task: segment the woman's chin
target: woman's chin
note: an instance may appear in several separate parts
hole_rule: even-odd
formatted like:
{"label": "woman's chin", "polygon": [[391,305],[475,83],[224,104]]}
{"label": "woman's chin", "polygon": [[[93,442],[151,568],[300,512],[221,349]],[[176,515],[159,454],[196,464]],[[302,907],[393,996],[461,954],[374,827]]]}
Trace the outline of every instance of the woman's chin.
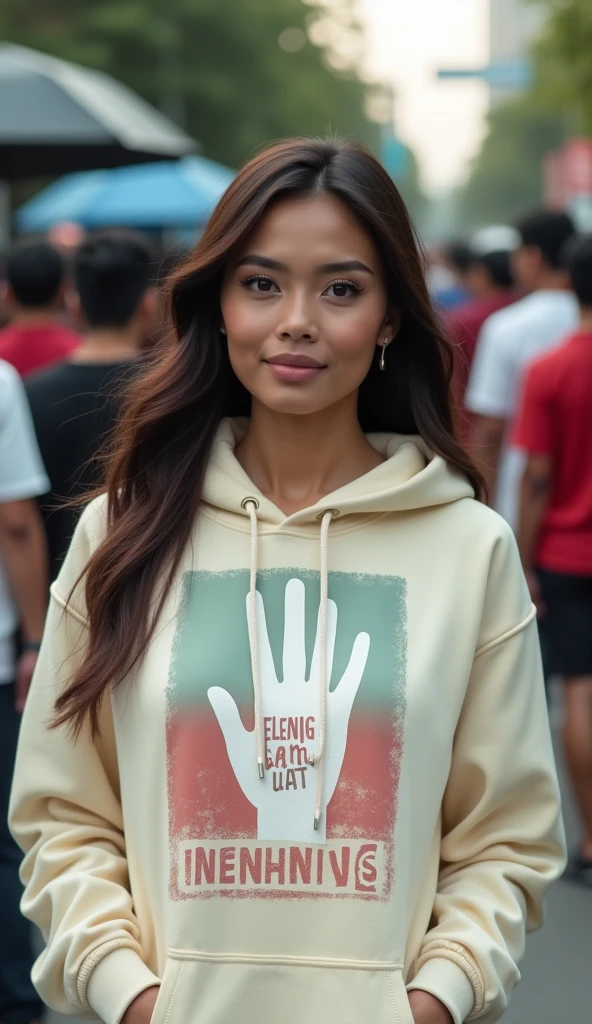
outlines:
{"label": "woman's chin", "polygon": [[327,407],[327,403],[317,403],[302,401],[300,401],[263,403],[269,411],[278,415],[297,415],[304,416],[313,415],[320,412]]}
{"label": "woman's chin", "polygon": [[282,415],[311,415],[321,411],[334,403],[334,399],[330,396],[313,394],[311,389],[299,385],[292,387],[287,387],[269,389],[254,396],[258,403],[270,411]]}

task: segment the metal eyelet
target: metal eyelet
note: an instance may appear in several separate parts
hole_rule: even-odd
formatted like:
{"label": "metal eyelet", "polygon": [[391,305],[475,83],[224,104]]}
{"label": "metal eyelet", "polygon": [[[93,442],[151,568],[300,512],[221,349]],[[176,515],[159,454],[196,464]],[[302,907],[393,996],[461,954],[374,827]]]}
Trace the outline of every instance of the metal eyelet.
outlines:
{"label": "metal eyelet", "polygon": [[322,520],[326,514],[331,514],[332,518],[336,518],[340,515],[340,511],[336,509],[325,509],[320,513],[316,517],[317,520]]}
{"label": "metal eyelet", "polygon": [[248,505],[253,503],[255,510],[259,510],[259,501],[254,497],[250,496],[245,498],[241,502],[241,508],[244,510],[248,510]]}

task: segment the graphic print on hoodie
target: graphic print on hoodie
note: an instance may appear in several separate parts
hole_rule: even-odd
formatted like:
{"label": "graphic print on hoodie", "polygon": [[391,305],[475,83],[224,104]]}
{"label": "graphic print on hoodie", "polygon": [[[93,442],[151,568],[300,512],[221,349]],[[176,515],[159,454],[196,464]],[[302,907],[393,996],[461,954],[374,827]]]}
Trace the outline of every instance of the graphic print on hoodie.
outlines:
{"label": "graphic print on hoodie", "polygon": [[318,673],[320,573],[295,568],[260,571],[257,577],[257,640],[266,771],[261,781],[257,768],[248,614],[249,570],[185,573],[167,692],[167,761],[170,855],[170,895],[173,900],[213,897],[341,897],[388,900],[394,880],[394,832],[406,702],[406,583],[401,577],[329,572],[327,621],[327,700],[322,813],[318,831],[313,827],[318,769],[307,762],[318,749],[319,681]]}

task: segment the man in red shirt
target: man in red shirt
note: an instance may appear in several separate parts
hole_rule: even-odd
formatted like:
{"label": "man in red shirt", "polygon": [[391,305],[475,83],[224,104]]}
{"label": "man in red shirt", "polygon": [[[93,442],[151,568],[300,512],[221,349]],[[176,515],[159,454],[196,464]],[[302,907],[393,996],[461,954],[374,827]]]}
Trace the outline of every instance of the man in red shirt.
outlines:
{"label": "man in red shirt", "polygon": [[64,262],[58,251],[46,241],[21,243],[9,253],[6,263],[3,302],[10,319],[9,325],[0,331],[0,358],[12,364],[22,376],[62,360],[80,344],[79,336],[60,323],[64,296]]}
{"label": "man in red shirt", "polygon": [[580,329],[556,348],[537,358],[527,370],[513,442],[529,454],[522,484],[518,540],[523,564],[532,596],[543,624],[549,674],[562,675],[565,681],[564,741],[567,761],[583,824],[582,841],[570,864],[571,877],[592,886],[592,234],[568,242],[566,261],[572,285],[581,308]]}

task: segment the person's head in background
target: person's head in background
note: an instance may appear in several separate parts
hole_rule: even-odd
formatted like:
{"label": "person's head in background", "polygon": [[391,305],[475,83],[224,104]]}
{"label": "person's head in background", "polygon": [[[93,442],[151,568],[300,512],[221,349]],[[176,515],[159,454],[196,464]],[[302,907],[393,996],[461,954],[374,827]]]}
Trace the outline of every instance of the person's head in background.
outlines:
{"label": "person's head in background", "polygon": [[582,329],[592,331],[592,233],[583,235],[576,236],[567,243],[562,254],[562,261],[567,271],[571,287],[580,305],[582,316]]}
{"label": "person's head in background", "polygon": [[513,280],[511,262],[511,254],[507,249],[483,253],[474,253],[465,275],[465,285],[471,296],[477,299],[487,299],[510,291],[513,287]]}
{"label": "person's head in background", "polygon": [[90,345],[106,358],[121,351],[123,356],[139,351],[155,329],[157,321],[158,301],[154,285],[157,269],[156,253],[148,240],[137,231],[102,231],[87,238],[75,254],[72,273],[74,293],[70,298],[85,335],[87,352]]}
{"label": "person's head in background", "polygon": [[469,296],[464,281],[465,276],[472,254],[468,245],[464,242],[459,241],[450,243],[442,248],[440,259],[435,262],[433,256],[429,277],[429,286],[434,304],[443,312],[449,312],[465,302]]}
{"label": "person's head in background", "polygon": [[473,253],[469,244],[462,240],[454,240],[444,247],[444,258],[445,264],[453,276],[456,283],[460,288],[466,289],[466,276],[471,264],[473,257]]}
{"label": "person's head in background", "polygon": [[64,307],[65,279],[65,264],[63,258],[55,247],[46,241],[27,241],[18,243],[10,250],[6,258],[2,300],[2,305],[8,316],[9,320],[15,323],[43,323],[57,319],[62,314]]}
{"label": "person's head in background", "polygon": [[517,222],[516,227],[520,236],[520,243],[512,257],[512,270],[518,287],[527,292],[546,290],[561,290],[569,288],[569,281],[561,257],[565,245],[575,234],[576,229],[571,218],[567,213],[547,210],[540,210],[524,216]]}

